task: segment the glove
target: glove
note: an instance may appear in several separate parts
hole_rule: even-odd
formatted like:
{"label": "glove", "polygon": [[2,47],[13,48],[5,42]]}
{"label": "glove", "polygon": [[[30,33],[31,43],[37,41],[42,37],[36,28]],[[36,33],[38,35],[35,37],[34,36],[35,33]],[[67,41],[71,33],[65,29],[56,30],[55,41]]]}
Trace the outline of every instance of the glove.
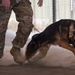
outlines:
{"label": "glove", "polygon": [[2,0],[2,4],[6,9],[10,8],[10,0]]}

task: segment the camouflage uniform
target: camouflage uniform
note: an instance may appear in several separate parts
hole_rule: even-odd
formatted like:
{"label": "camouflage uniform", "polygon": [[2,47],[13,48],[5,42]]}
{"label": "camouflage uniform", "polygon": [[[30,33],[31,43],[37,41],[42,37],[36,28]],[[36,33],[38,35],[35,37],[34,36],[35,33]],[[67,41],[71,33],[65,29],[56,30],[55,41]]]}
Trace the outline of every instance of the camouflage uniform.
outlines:
{"label": "camouflage uniform", "polygon": [[13,47],[21,48],[25,45],[27,38],[28,37],[30,32],[31,32],[33,26],[32,23],[32,19],[33,13],[30,2],[28,1],[30,0],[20,0],[22,1],[18,0],[10,0],[11,2],[11,8],[9,9],[5,9],[1,4],[2,4],[2,0],[0,0],[0,48],[0,52],[3,52],[5,41],[5,34],[7,29],[8,21],[10,17],[11,11],[13,10],[15,12],[17,21],[19,22],[18,29],[16,33],[16,36],[12,43],[13,45]]}

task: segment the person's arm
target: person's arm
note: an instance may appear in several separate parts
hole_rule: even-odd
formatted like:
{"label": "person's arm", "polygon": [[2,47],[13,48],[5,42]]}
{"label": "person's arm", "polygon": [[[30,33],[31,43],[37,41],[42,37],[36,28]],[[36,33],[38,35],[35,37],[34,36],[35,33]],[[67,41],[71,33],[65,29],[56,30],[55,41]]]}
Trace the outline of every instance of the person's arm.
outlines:
{"label": "person's arm", "polygon": [[6,9],[10,7],[10,0],[2,0],[2,4]]}
{"label": "person's arm", "polygon": [[42,6],[43,4],[43,0],[39,0],[37,4],[39,5],[37,6]]}

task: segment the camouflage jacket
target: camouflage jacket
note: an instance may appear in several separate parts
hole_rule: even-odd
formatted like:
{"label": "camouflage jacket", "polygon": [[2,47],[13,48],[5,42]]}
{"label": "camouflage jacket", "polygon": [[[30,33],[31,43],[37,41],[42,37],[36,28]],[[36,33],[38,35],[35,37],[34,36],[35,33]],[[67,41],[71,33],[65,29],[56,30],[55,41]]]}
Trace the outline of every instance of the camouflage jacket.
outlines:
{"label": "camouflage jacket", "polygon": [[[17,2],[18,4],[21,0],[10,0],[11,4],[11,9]],[[0,6],[2,6],[2,0],[0,0]],[[29,3],[29,0],[23,0],[24,1],[28,1]]]}
{"label": "camouflage jacket", "polygon": [[[22,0],[16,0],[16,3],[18,3]],[[30,0],[26,0],[24,1],[28,1]]]}

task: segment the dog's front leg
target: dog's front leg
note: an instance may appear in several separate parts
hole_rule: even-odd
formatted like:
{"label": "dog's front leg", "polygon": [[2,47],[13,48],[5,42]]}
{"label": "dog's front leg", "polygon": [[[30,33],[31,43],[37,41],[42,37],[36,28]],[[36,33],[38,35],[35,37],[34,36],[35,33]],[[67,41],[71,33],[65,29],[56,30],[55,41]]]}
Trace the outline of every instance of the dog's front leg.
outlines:
{"label": "dog's front leg", "polygon": [[51,44],[46,44],[48,45],[43,46],[37,50],[39,50],[39,52],[29,60],[32,62],[36,62],[35,63],[39,61],[41,59],[45,57],[49,49],[50,45]]}
{"label": "dog's front leg", "polygon": [[61,40],[59,44],[60,46],[67,49],[71,51],[75,54],[75,47],[70,45],[68,42],[69,41],[63,40]]}

